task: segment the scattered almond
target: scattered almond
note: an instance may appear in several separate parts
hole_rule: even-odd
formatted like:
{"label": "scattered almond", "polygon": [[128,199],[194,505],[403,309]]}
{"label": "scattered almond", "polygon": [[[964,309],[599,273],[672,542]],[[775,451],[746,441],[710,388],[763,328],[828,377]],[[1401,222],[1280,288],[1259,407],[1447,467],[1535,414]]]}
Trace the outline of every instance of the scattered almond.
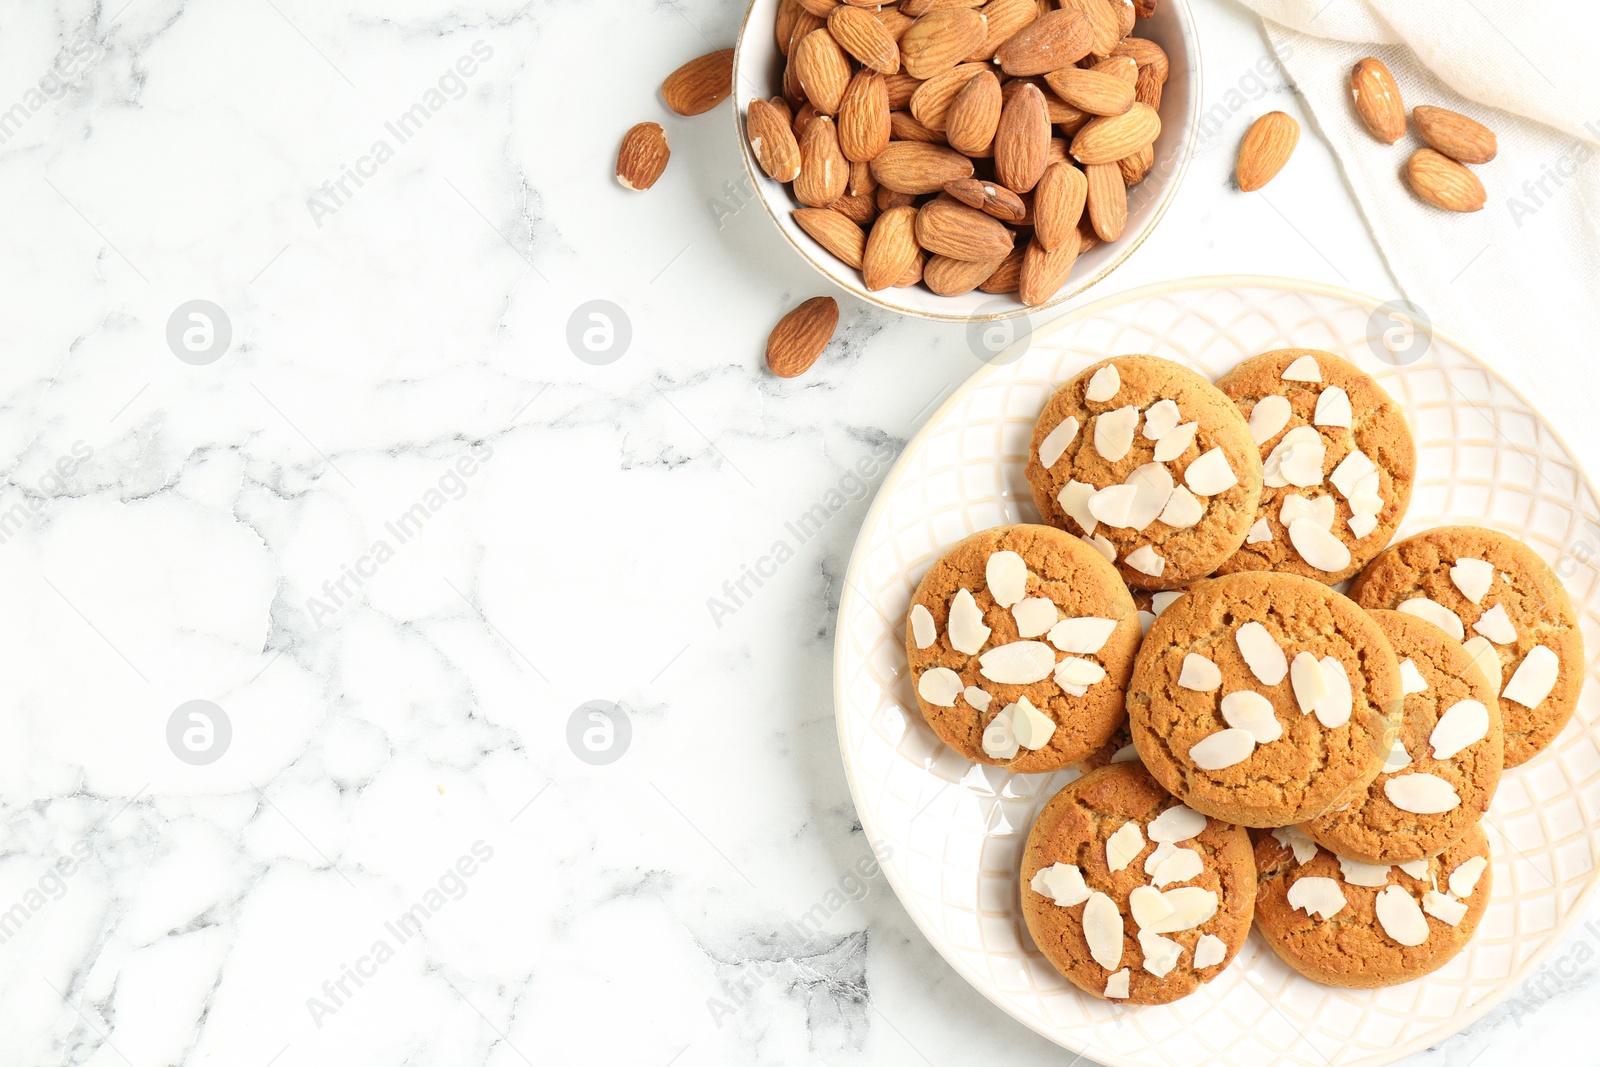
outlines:
{"label": "scattered almond", "polygon": [[1398,85],[1385,64],[1375,58],[1368,57],[1359,61],[1352,70],[1350,85],[1356,110],[1364,125],[1374,137],[1386,144],[1394,144],[1406,131],[1406,113]]}
{"label": "scattered almond", "polygon": [[782,378],[795,378],[815,364],[836,331],[839,319],[837,300],[830,297],[815,297],[804,302],[780,319],[769,336],[766,351],[767,365],[773,374]]}
{"label": "scattered almond", "polygon": [[628,190],[641,191],[651,188],[665,170],[670,157],[670,151],[663,127],[656,123],[646,122],[635,125],[624,136],[617,159],[616,174],[619,183]]}
{"label": "scattered almond", "polygon": [[666,78],[661,88],[663,99],[671,110],[686,117],[707,112],[732,93],[733,49],[725,49],[696,58],[683,65]]}
{"label": "scattered almond", "polygon": [[1481,164],[1493,160],[1497,153],[1497,139],[1495,134],[1484,125],[1453,110],[1419,104],[1411,111],[1420,135],[1430,147],[1462,164]]}
{"label": "scattered almond", "polygon": [[1248,130],[1241,144],[1236,169],[1238,185],[1242,191],[1255,191],[1266,185],[1286,164],[1298,142],[1300,124],[1293,118],[1280,110],[1263,115],[1257,119]]}
{"label": "scattered almond", "polygon": [[1480,180],[1463,165],[1431,148],[1423,148],[1415,152],[1406,163],[1406,174],[1410,184],[1419,197],[1431,204],[1445,210],[1457,212],[1473,212],[1482,209],[1486,202],[1486,192]]}

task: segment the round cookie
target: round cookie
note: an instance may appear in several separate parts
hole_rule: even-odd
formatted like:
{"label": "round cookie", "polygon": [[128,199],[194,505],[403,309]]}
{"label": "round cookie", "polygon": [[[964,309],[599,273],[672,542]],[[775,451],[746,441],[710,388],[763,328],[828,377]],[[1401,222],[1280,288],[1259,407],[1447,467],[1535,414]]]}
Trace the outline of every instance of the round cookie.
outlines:
{"label": "round cookie", "polygon": [[1244,829],[1208,819],[1173,800],[1138,763],[1118,763],[1093,771],[1064,788],[1045,805],[1030,832],[1021,866],[1021,908],[1034,944],[1065,977],[1092,996],[1138,1004],[1167,1004],[1195,991],[1227,968],[1249,934],[1257,881],[1249,838]]}
{"label": "round cookie", "polygon": [[1161,785],[1191,807],[1224,821],[1252,827],[1273,827],[1308,821],[1357,794],[1379,773],[1399,723],[1403,706],[1399,662],[1381,628],[1352,601],[1317,581],[1295,575],[1248,572],[1197,582],[1155,620],[1136,660],[1126,702],[1133,739],[1143,763]]}
{"label": "round cookie", "polygon": [[1124,695],[1141,634],[1136,608],[1114,567],[1089,545],[1059,529],[1038,525],[1011,525],[981,531],[956,544],[930,568],[913,596],[904,637],[913,686],[922,716],[942,741],[969,759],[1023,773],[1051,771],[1071,765],[1101,748],[1125,721]]}
{"label": "round cookie", "polygon": [[1463,837],[1488,810],[1502,774],[1503,744],[1501,718],[1494,688],[1462,646],[1433,625],[1399,611],[1375,610],[1369,613],[1384,631],[1401,662],[1405,715],[1384,768],[1363,794],[1301,827],[1319,844],[1340,855],[1373,864],[1396,864],[1436,854]]}
{"label": "round cookie", "polygon": [[1437,970],[1455,956],[1472,936],[1487,907],[1491,891],[1489,843],[1481,825],[1474,825],[1465,837],[1438,856],[1397,866],[1375,866],[1343,860],[1317,845],[1293,826],[1259,834],[1254,848],[1259,880],[1255,911],[1256,927],[1280,958],[1297,972],[1320,983],[1349,988],[1372,988],[1406,982]]}
{"label": "round cookie", "polygon": [[1395,544],[1375,559],[1352,586],[1351,596],[1365,607],[1409,611],[1444,628],[1484,669],[1499,692],[1504,732],[1504,766],[1519,766],[1543,749],[1560,733],[1574,712],[1584,678],[1583,641],[1569,596],[1552,570],[1527,545],[1496,531],[1471,525],[1436,528]]}
{"label": "round cookie", "polygon": [[1333,585],[1352,577],[1389,543],[1408,506],[1415,477],[1416,457],[1412,436],[1402,409],[1369,374],[1331,353],[1307,349],[1283,349],[1247,360],[1217,382],[1247,418],[1264,460],[1264,486],[1257,516],[1241,550],[1219,567],[1219,573],[1266,571],[1294,573]]}
{"label": "round cookie", "polygon": [[1126,355],[1096,363],[1063,385],[1045,405],[1035,429],[1026,473],[1037,507],[1046,522],[1086,537],[1114,562],[1130,587],[1168,590],[1211,573],[1240,547],[1256,515],[1262,479],[1260,456],[1244,419],[1230,400],[1197,373],[1175,363],[1149,355]]}

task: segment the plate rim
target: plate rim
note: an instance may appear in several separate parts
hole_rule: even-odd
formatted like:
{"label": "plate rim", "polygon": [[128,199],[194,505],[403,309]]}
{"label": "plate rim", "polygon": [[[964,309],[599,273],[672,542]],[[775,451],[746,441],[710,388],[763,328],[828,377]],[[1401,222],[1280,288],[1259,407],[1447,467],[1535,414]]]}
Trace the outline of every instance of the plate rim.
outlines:
{"label": "plate rim", "polygon": [[[844,628],[839,623],[847,608],[866,598],[858,592],[864,539],[902,479],[914,446],[920,445],[946,413],[1011,362],[995,356],[954,387],[911,436],[877,490],[857,532],[843,578],[840,602],[834,616],[833,691],[835,725],[840,755],[855,811],[870,842],[876,828],[865,813],[845,727]],[[1112,308],[1173,293],[1210,289],[1265,289],[1329,297],[1374,310],[1387,302],[1352,288],[1305,279],[1249,274],[1222,274],[1161,281],[1103,297],[1060,314],[1001,352],[1001,356],[1022,344],[1031,344]],[[1376,1055],[1345,1063],[1338,1067],[1384,1067],[1456,1036],[1510,998],[1568,938],[1600,884],[1600,867],[1598,863],[1544,942],[1492,992],[1454,1017],[1448,1034],[1424,1034]],[[1011,1002],[985,987],[990,984],[949,951],[917,911],[908,905],[910,891],[892,865],[879,865],[904,912],[942,959],[978,993],[1031,1031],[1058,1046],[1111,1067],[1144,1067],[1112,1050],[1071,1045],[1018,1011]],[[1533,412],[1556,443],[1573,461],[1579,485],[1594,500],[1600,501],[1594,482],[1563,434],[1515,384],[1507,380],[1479,351],[1429,319],[1430,335],[1462,353]]]}

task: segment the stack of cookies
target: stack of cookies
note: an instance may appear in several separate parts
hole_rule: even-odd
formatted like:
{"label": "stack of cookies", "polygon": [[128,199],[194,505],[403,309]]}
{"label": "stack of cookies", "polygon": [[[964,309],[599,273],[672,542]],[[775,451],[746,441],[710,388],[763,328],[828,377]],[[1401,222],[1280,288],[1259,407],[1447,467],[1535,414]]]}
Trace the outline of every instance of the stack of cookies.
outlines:
{"label": "stack of cookies", "polygon": [[1581,689],[1583,653],[1576,617],[1558,578],[1526,545],[1487,528],[1438,528],[1390,545],[1408,506],[1417,460],[1404,412],[1370,375],[1331,353],[1290,348],[1249,359],[1214,385],[1183,366],[1148,355],[1121,356],[1093,365],[1061,387],[1043,408],[1026,473],[1044,522],[982,530],[951,548],[925,575],[911,604],[905,640],[919,708],[938,737],[968,759],[1028,774],[1076,767],[1084,773],[1046,803],[1030,834],[1020,874],[1022,911],[1037,948],[1076,986],[1097,997],[1147,1005],[1188,995],[1228,967],[1254,925],[1287,965],[1332,986],[1373,987],[1411,980],[1445,965],[1471,937],[1490,899],[1489,843],[1481,823],[1505,770],[1535,757],[1568,723]]}

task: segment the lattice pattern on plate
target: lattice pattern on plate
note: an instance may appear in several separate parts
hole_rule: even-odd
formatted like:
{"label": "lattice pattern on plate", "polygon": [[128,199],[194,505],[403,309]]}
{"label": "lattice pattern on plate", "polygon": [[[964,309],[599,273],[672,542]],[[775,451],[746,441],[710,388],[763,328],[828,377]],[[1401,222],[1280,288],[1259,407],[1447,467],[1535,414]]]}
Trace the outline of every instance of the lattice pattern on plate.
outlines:
{"label": "lattice pattern on plate", "polygon": [[1420,360],[1396,367],[1374,357],[1366,342],[1375,300],[1329,289],[1263,279],[1208,279],[1132,293],[1084,308],[1041,329],[1020,359],[981,370],[930,419],[881,489],[855,547],[839,611],[835,696],[842,753],[860,816],[869,836],[890,846],[888,877],[912,916],[949,962],[982,993],[1046,1037],[1104,1063],[1168,1067],[1268,1062],[1316,1067],[1385,1064],[1447,1038],[1517,988],[1574,922],[1600,868],[1600,751],[1590,731],[1600,715],[1595,686],[1586,686],[1574,720],[1547,752],[1506,775],[1486,823],[1494,852],[1492,901],[1475,939],[1450,965],[1423,980],[1376,991],[1343,991],[1311,983],[1283,965],[1255,935],[1225,974],[1185,1001],[1154,1009],[1117,1007],[1079,994],[1032,947],[1018,913],[1016,873],[1027,829],[1043,801],[1076,773],[1018,777],[964,760],[937,742],[918,716],[906,675],[901,627],[914,586],[943,547],[984,526],[1037,519],[1023,472],[1034,419],[1058,383],[1103,356],[1144,351],[1175,360],[1215,378],[1247,356],[1279,347],[1311,347],[1339,353],[1373,373],[1407,410],[1417,440],[1420,472],[1402,536],[1443,523],[1469,522],[1495,527],[1521,538],[1557,567],[1580,614],[1589,649],[1600,647],[1600,526],[1595,495],[1573,457],[1536,412],[1479,359],[1437,334]]}

